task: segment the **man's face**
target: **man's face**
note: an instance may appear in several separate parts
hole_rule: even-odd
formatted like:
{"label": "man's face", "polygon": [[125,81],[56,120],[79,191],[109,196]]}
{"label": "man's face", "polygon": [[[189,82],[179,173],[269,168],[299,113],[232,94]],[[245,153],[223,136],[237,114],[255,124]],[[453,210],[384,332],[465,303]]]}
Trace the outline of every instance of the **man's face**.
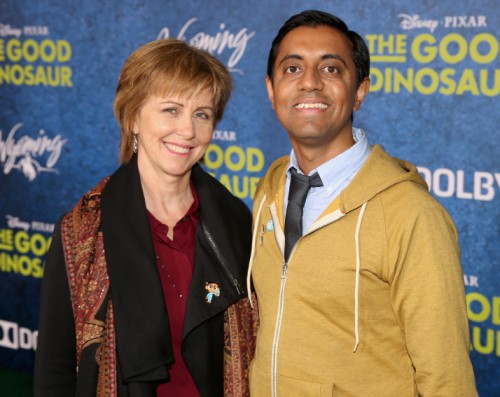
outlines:
{"label": "man's face", "polygon": [[270,100],[278,118],[289,134],[294,149],[309,147],[319,148],[330,152],[335,151],[343,151],[352,145],[351,113],[359,108],[369,89],[369,79],[362,83],[359,88],[356,88],[356,70],[352,56],[352,44],[340,31],[327,26],[299,27],[289,32],[281,42],[275,62],[273,83],[268,77],[266,83]]}

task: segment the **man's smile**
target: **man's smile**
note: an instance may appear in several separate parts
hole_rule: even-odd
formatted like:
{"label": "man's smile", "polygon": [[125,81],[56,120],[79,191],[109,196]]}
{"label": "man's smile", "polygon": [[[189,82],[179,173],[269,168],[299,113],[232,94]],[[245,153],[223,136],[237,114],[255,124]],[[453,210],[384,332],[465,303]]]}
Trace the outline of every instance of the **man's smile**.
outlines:
{"label": "man's smile", "polygon": [[318,103],[301,103],[294,105],[294,108],[299,109],[326,109],[330,106],[324,103],[316,102]]}

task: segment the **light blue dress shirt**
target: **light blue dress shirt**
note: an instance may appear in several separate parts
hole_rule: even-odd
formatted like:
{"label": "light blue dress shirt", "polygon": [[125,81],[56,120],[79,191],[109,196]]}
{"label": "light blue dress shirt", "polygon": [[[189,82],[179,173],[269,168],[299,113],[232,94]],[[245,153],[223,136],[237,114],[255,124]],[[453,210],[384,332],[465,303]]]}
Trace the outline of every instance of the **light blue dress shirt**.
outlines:
{"label": "light blue dress shirt", "polygon": [[[352,180],[365,162],[369,155],[372,147],[369,143],[366,133],[361,129],[353,128],[353,137],[355,141],[354,145],[339,155],[324,163],[309,173],[311,175],[318,171],[323,183],[323,187],[312,187],[309,192],[304,206],[303,217],[303,231],[306,232],[311,225],[322,213],[328,206]],[[288,195],[291,177],[289,169],[294,166],[301,174],[302,172],[299,168],[296,156],[292,148],[290,156],[290,163],[287,170],[287,175],[284,196],[284,201],[285,215],[288,201]]]}

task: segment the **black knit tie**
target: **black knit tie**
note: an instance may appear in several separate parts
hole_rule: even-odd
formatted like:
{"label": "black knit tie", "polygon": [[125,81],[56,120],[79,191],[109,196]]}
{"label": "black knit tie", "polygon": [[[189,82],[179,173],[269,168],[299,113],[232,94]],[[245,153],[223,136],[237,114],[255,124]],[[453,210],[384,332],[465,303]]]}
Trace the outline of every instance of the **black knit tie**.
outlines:
{"label": "black knit tie", "polygon": [[285,261],[288,261],[289,256],[298,239],[302,236],[302,220],[303,208],[310,188],[323,186],[320,176],[316,173],[310,176],[306,176],[298,173],[296,169],[292,167],[290,170],[291,172],[291,180],[288,198],[288,202],[285,219]]}

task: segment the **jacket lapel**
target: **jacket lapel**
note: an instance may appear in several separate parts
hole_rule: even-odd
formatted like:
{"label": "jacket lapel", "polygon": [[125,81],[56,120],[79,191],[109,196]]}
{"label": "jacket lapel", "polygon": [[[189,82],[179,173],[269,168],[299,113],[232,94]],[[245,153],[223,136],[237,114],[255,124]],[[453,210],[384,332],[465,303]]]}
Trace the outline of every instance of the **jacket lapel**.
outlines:
{"label": "jacket lapel", "polygon": [[[235,199],[229,201],[226,188],[196,165],[192,172],[192,179],[200,200],[200,219],[197,229],[197,242],[195,252],[195,265],[185,317],[184,330],[184,338],[195,327],[222,312],[229,306],[247,295],[244,289],[249,249],[251,226],[249,222],[249,211],[245,204]],[[220,291],[218,296],[212,293],[211,283],[216,283]]]}
{"label": "jacket lapel", "polygon": [[157,272],[156,261],[137,164],[135,156],[130,163],[119,168],[112,176],[102,195],[102,226],[106,259],[110,280],[111,299],[114,307],[118,358],[122,375],[124,381],[163,380],[168,377],[167,365],[173,363],[173,354],[170,340],[168,318],[164,302],[161,282]]}

